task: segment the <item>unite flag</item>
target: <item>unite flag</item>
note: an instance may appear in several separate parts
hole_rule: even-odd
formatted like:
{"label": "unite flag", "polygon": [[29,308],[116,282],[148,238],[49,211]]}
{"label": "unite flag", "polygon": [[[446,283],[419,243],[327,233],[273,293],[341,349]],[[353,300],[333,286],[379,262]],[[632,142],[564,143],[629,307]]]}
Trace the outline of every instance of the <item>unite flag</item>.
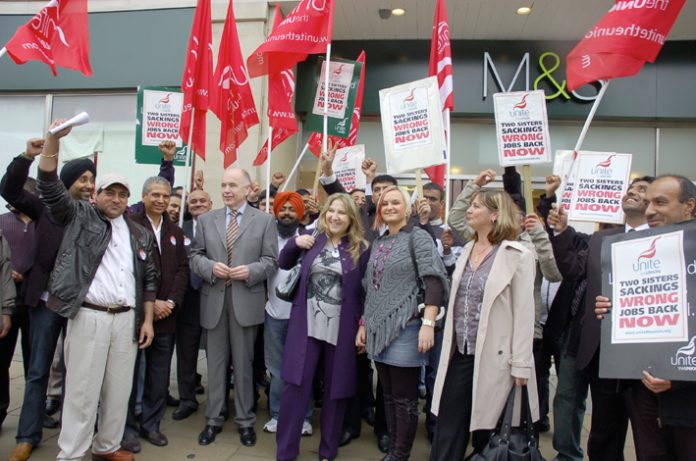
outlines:
{"label": "unite flag", "polygon": [[[431,43],[431,47],[429,67],[429,76],[437,76],[443,113],[446,109],[454,110],[453,76],[449,28],[445,0],[437,0]],[[444,187],[447,164],[430,167],[424,170],[432,182]],[[450,137],[450,132],[446,132],[446,136]],[[451,154],[447,152],[448,157]]]}
{"label": "unite flag", "polygon": [[214,75],[211,89],[210,108],[221,121],[220,148],[224,157],[224,167],[226,168],[236,161],[238,148],[248,135],[248,129],[260,122],[255,106],[247,72],[241,51],[233,8],[233,0],[229,0],[227,14],[218,54],[218,60]]}
{"label": "unite flag", "polygon": [[89,59],[89,33],[87,0],[50,0],[47,5],[26,24],[17,29],[16,33],[5,46],[8,54],[15,63],[20,65],[32,60],[42,61],[50,67],[53,75],[57,76],[56,65],[78,71],[87,76],[93,75]]}
{"label": "unite flag", "polygon": [[572,91],[588,83],[600,80],[631,76],[639,73],[646,62],[654,62],[662,47],[686,0],[652,1],[617,0],[607,13],[584,37],[567,56],[567,75],[568,89]]}
{"label": "unite flag", "polygon": [[334,4],[334,0],[302,0],[291,12],[272,32],[265,40],[247,59],[247,64],[251,77],[256,77],[268,74],[279,74],[282,70],[291,68],[297,63],[306,59],[308,54],[322,54],[327,52],[327,45],[331,42]]}
{"label": "unite flag", "polygon": [[194,128],[190,148],[203,159],[205,158],[206,114],[209,107],[209,95],[211,87],[212,71],[212,34],[210,0],[198,0],[193,22],[187,53],[187,57],[181,85],[184,96],[180,127],[180,137],[188,144],[192,121],[192,112],[195,108]]}
{"label": "unite flag", "polygon": [[[336,148],[336,150],[355,145],[357,141],[357,136],[360,123],[361,113],[361,109],[363,98],[365,70],[365,52],[362,50],[356,61],[363,63],[358,86],[353,113],[351,119],[351,125],[348,137],[344,138],[329,135],[329,140]],[[308,141],[310,151],[318,158],[321,154],[323,146],[323,134],[319,132],[313,132]]]}
{"label": "unite flag", "polygon": [[[269,92],[268,109],[269,125],[273,128],[272,137],[272,150],[278,145],[298,131],[298,127],[292,103],[295,87],[295,77],[292,69],[285,69],[278,73],[270,73],[268,77]],[[253,166],[258,166],[263,164],[267,160],[268,154],[268,141],[267,139],[253,163]],[[273,31],[275,31],[282,21],[282,14],[280,8],[280,4],[276,4],[274,24]]]}

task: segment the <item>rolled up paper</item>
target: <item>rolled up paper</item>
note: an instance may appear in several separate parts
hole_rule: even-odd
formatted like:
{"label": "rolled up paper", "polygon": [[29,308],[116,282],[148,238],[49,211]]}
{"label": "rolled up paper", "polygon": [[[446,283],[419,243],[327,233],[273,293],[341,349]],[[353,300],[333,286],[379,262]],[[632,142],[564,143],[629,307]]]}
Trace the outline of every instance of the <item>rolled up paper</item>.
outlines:
{"label": "rolled up paper", "polygon": [[90,119],[88,112],[81,112],[65,122],[49,130],[49,132],[53,135],[69,127],[78,126],[83,125],[89,123]]}

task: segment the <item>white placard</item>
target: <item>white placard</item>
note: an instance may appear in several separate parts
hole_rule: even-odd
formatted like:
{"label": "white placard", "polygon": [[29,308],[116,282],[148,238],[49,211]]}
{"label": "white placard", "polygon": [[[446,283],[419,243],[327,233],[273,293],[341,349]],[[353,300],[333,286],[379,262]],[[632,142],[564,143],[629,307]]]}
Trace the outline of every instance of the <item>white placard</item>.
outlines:
{"label": "white placard", "polygon": [[183,142],[179,135],[179,129],[183,104],[183,93],[166,91],[152,90],[143,90],[143,109],[142,124],[141,128],[142,132],[142,145],[149,146],[157,146],[163,141],[174,141],[177,147],[181,147]]}
{"label": "white placard", "polygon": [[[330,61],[330,70],[327,113],[328,117],[340,119],[344,119],[354,71],[354,64]],[[320,79],[315,96],[312,113],[319,116],[324,116],[325,86],[325,76],[326,64],[325,60],[322,64]]]}
{"label": "white placard", "polygon": [[493,95],[499,158],[500,166],[513,166],[527,164],[551,163],[551,154],[550,139],[546,107],[545,94],[543,90],[532,91],[503,93],[497,93]]}
{"label": "white placard", "polygon": [[632,154],[624,154],[605,152],[579,151],[575,162],[577,170],[573,186],[569,215],[569,220],[587,221],[620,224],[624,223],[624,215],[621,201],[628,188],[632,158]]}
{"label": "white placard", "polygon": [[387,173],[399,173],[446,163],[446,147],[438,85],[436,76],[385,89],[380,91],[380,105],[387,169]]}
{"label": "white placard", "polygon": [[364,145],[356,145],[343,148],[337,150],[333,163],[333,171],[337,178],[348,193],[355,189],[365,189],[366,185],[366,178],[362,170],[362,163],[365,158],[365,150]]}
{"label": "white placard", "polygon": [[[561,178],[561,183],[557,191],[557,203],[567,212],[569,212],[576,171],[570,171],[574,164],[575,154],[573,150],[557,150],[554,157],[553,174]],[[572,169],[577,170],[577,168]]]}
{"label": "white placard", "polygon": [[613,284],[612,285],[612,343],[680,342],[688,340],[688,323],[686,279],[683,240],[683,230],[677,232],[613,243],[611,247]]}

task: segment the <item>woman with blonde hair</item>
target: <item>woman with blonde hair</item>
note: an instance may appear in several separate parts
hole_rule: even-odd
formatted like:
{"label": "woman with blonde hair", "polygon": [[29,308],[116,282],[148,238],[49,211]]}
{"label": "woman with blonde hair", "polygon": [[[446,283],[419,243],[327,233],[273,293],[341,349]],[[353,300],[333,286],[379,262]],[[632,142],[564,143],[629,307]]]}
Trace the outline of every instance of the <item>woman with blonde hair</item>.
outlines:
{"label": "woman with blonde hair", "polygon": [[416,227],[411,229],[406,226],[411,210],[408,193],[396,186],[391,186],[384,190],[377,205],[375,231],[384,227],[388,230],[373,242],[363,284],[366,294],[364,324],[360,326],[356,340],[358,347],[365,347],[369,358],[374,360],[383,390],[385,417],[392,447],[382,461],[408,461],[418,425],[418,389],[421,367],[427,363],[426,352],[434,346],[434,334],[435,320],[449,288],[446,272],[432,237],[425,231]]}
{"label": "woman with blonde hair", "polygon": [[279,254],[279,268],[287,270],[296,265],[301,256],[301,274],[289,321],[281,376],[284,382],[278,418],[277,443],[277,461],[293,460],[298,456],[303,422],[312,390],[313,377],[321,359],[323,363],[325,391],[321,415],[321,440],[319,450],[319,460],[332,460],[336,457],[347,401],[356,391],[356,363],[357,351],[354,341],[360,317],[363,295],[361,283],[368,255],[359,212],[354,200],[347,194],[340,193],[329,196],[318,218],[316,236],[301,235],[289,241]]}
{"label": "woman with blonde hair", "polygon": [[518,213],[509,195],[503,191],[483,190],[475,194],[466,212],[466,224],[475,232],[459,258],[452,279],[452,289],[447,312],[442,349],[432,404],[432,411],[438,418],[429,461],[461,460],[464,456],[471,431],[475,431],[473,443],[475,451],[481,451],[488,439],[488,431],[495,428],[513,385],[522,386],[530,380],[529,398],[533,419],[538,419],[537,396],[534,379],[533,344],[535,309],[533,290],[535,274],[534,254],[516,241],[520,232]]}

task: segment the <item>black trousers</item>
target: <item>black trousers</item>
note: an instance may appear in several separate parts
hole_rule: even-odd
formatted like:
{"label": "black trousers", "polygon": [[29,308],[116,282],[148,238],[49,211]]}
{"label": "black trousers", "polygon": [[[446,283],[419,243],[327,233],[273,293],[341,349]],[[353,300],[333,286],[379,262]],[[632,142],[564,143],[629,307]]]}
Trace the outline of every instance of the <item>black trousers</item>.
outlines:
{"label": "black trousers", "polygon": [[[470,437],[474,364],[474,356],[462,354],[456,350],[450,361],[441,396],[437,421],[430,457],[430,461],[460,461],[464,458]],[[491,431],[474,431],[472,441],[475,451],[480,451],[485,447]]]}
{"label": "black trousers", "polygon": [[194,409],[198,409],[198,403],[195,392],[197,384],[197,363],[202,331],[199,323],[195,325],[177,321],[176,332],[177,380],[179,393],[180,405],[186,406]]}
{"label": "black trousers", "polygon": [[[138,432],[138,421],[141,429],[146,432],[160,432],[160,423],[166,410],[166,405],[169,383],[169,378],[175,338],[174,333],[157,333],[149,347],[143,351],[139,351],[135,365],[134,380],[129,403],[126,431]],[[140,421],[136,418],[135,410],[138,388],[138,372],[143,354],[146,360],[144,388]]]}
{"label": "black trousers", "polygon": [[359,436],[361,432],[361,425],[363,412],[369,407],[374,405],[374,398],[372,392],[372,387],[370,362],[366,354],[359,354],[357,358],[356,369],[356,376],[357,384],[356,395],[348,401],[343,428],[344,432],[349,432],[354,436]]}
{"label": "black trousers", "polygon": [[599,377],[599,351],[595,356],[586,369],[587,375],[589,381],[592,401],[592,409],[591,428],[588,441],[588,456],[590,461],[622,461],[628,424],[628,411],[623,390],[620,386],[619,381],[615,379],[604,379]]}
{"label": "black trousers", "polygon": [[9,370],[16,346],[19,331],[21,331],[21,343],[25,378],[28,374],[30,351],[29,313],[26,307],[16,307],[12,316],[10,331],[4,338],[0,339],[0,425],[2,424],[6,416],[10,401],[10,379]]}
{"label": "black trousers", "polygon": [[696,459],[696,428],[667,426],[658,427],[658,398],[639,381],[635,381],[631,386],[629,399],[632,428],[637,457],[638,461],[684,461]]}
{"label": "black trousers", "polygon": [[537,424],[540,427],[549,427],[549,420],[548,416],[549,410],[549,386],[551,359],[553,357],[557,368],[559,366],[560,352],[557,347],[554,346],[549,338],[535,338],[533,344],[533,352],[535,364],[535,374],[536,378],[539,407],[539,414],[540,418]]}

